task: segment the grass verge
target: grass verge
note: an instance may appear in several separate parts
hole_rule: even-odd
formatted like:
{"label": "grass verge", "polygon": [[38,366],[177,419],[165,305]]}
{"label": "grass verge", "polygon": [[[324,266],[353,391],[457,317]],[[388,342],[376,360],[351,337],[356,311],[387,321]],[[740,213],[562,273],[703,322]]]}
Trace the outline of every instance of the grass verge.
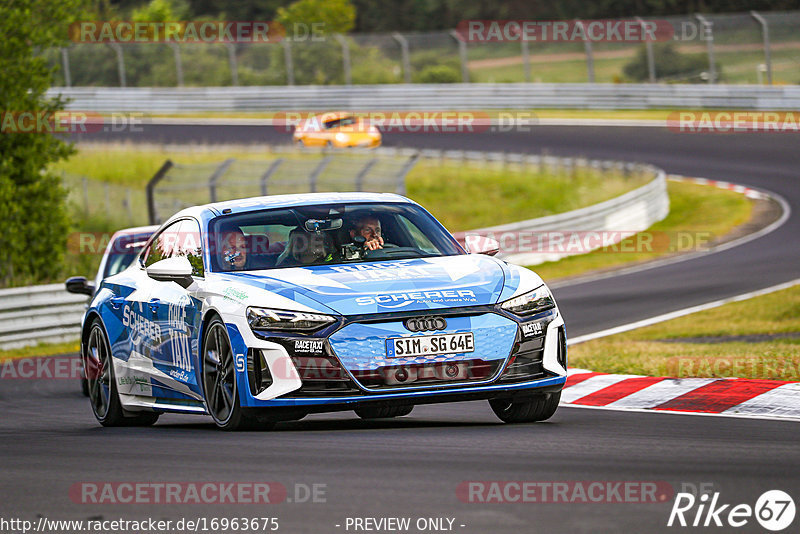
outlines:
{"label": "grass verge", "polygon": [[42,343],[35,345],[12,349],[4,350],[0,350],[0,362],[11,359],[40,357],[45,356],[51,356],[61,354],[79,353],[80,348],[80,344],[78,340],[70,342],[54,343]]}
{"label": "grass verge", "polygon": [[[617,172],[583,168],[570,173],[563,169],[546,169],[542,173],[538,167],[501,166],[493,163],[460,162],[421,160],[408,175],[406,181],[408,196],[429,209],[445,226],[454,231],[466,230],[554,214],[588,206],[620,195],[646,183],[646,177],[633,174],[628,178]],[[56,170],[109,183],[142,189],[167,158],[179,164],[221,163],[226,157],[247,160],[273,160],[275,155],[254,150],[235,150],[201,147],[177,152],[156,148],[143,148],[125,145],[79,147],[79,153],[55,166]],[[280,155],[295,158],[321,158],[319,153]],[[370,158],[370,154],[343,153],[341,157]]]}
{"label": "grass verge", "polygon": [[[752,210],[752,204],[744,195],[703,185],[668,181],[668,191],[670,198],[670,212],[668,216],[641,234],[629,237],[616,246],[601,248],[586,254],[570,256],[555,262],[542,263],[531,268],[548,281],[577,276],[593,271],[613,269],[693,249],[723,236],[739,225],[749,220]],[[642,234],[652,238],[652,250],[625,252],[638,249],[637,242],[642,243]]]}
{"label": "grass verge", "polygon": [[[793,337],[765,339],[764,335],[797,334],[800,330],[800,285],[788,289],[719,307],[632,331],[583,343],[570,347],[570,366],[600,372],[682,377],[730,377],[800,381],[800,338]],[[761,336],[745,340],[733,336]],[[690,338],[702,338],[702,342],[688,342]]]}

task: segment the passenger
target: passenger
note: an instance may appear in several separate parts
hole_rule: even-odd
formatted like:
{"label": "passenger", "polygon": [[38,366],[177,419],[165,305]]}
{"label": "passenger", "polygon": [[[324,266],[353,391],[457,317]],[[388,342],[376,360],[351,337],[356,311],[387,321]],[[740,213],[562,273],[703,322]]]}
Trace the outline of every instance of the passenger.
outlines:
{"label": "passenger", "polygon": [[327,236],[321,233],[306,232],[303,228],[299,227],[294,229],[290,232],[286,248],[276,262],[276,267],[286,267],[308,265],[319,263],[325,263],[333,261],[333,256]]}
{"label": "passenger", "polygon": [[237,229],[223,234],[220,244],[220,252],[219,257],[222,270],[230,271],[245,270],[248,268],[248,260],[247,241],[242,231]]}

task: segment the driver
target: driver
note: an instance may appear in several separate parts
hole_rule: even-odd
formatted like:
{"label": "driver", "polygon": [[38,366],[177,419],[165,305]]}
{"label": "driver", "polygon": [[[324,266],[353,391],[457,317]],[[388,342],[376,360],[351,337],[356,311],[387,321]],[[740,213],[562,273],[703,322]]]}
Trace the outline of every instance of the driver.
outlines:
{"label": "driver", "polygon": [[330,247],[325,235],[318,232],[307,232],[302,227],[298,227],[290,231],[285,251],[280,255],[275,266],[297,266],[332,261],[334,256],[329,252]]}
{"label": "driver", "polygon": [[366,239],[364,246],[367,250],[373,250],[382,249],[384,245],[384,241],[382,237],[381,223],[379,219],[372,215],[367,214],[356,220],[350,232],[351,239],[360,235]]}

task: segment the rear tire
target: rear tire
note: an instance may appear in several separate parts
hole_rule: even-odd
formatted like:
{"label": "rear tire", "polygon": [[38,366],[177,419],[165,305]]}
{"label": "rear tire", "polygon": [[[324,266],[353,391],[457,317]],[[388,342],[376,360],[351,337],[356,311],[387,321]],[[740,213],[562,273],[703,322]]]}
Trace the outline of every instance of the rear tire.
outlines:
{"label": "rear tire", "polygon": [[490,405],[492,409],[499,419],[506,423],[521,423],[543,421],[548,419],[553,416],[558,407],[561,395],[560,391],[557,393],[552,393],[539,396],[523,401],[512,401],[501,399],[493,399],[489,401]]}
{"label": "rear tire", "polygon": [[413,405],[407,406],[367,406],[359,407],[354,409],[355,413],[362,419],[370,419],[391,418],[404,416],[410,414],[413,409]]}
{"label": "rear tire", "polygon": [[121,405],[117,389],[111,352],[105,332],[99,319],[93,319],[83,358],[88,394],[93,413],[100,424],[107,427],[130,426],[148,426],[154,424],[158,419],[160,414],[155,412],[126,412]]}

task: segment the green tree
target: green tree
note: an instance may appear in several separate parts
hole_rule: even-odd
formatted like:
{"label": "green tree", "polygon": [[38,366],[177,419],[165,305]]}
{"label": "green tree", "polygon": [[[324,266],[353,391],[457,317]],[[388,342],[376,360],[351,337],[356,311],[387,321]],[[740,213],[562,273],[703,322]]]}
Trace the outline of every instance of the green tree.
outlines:
{"label": "green tree", "polygon": [[64,107],[63,99],[46,97],[53,73],[44,57],[36,53],[42,49],[63,44],[67,37],[69,24],[80,17],[83,10],[82,0],[1,0],[0,5],[0,81],[0,109],[6,118],[5,127],[0,134],[0,219],[3,225],[0,234],[0,284],[9,285],[47,280],[60,274],[69,226],[65,203],[65,192],[58,177],[48,171],[49,166],[73,152],[71,146],[53,135],[44,133],[20,133],[14,128],[20,124],[12,120],[25,111],[50,115]]}
{"label": "green tree", "polygon": [[[343,83],[343,73],[341,47],[331,35],[338,33],[342,34],[351,30],[355,23],[355,9],[349,0],[299,0],[284,8],[280,7],[277,12],[276,21],[283,25],[287,33],[286,38],[291,40],[291,49],[295,80],[299,84],[322,84]],[[284,64],[283,53],[280,45],[275,45],[272,51],[274,64]]]}

